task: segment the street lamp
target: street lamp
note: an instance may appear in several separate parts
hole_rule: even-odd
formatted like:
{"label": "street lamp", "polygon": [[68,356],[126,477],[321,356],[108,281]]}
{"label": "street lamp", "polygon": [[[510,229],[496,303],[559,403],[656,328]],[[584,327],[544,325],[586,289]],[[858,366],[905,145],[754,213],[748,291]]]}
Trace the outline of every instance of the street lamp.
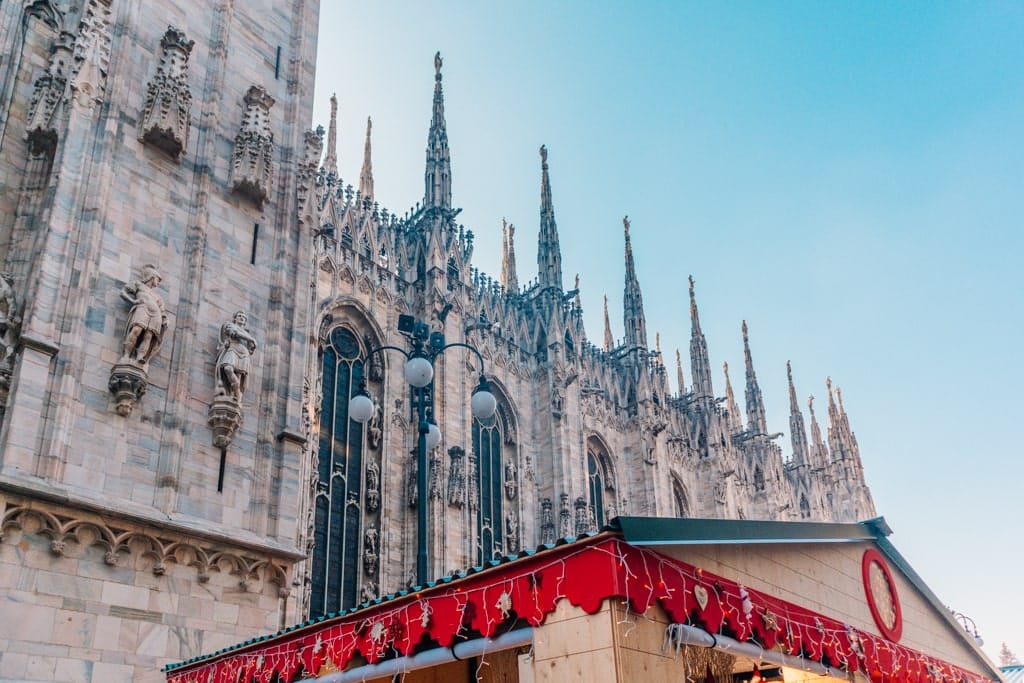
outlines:
{"label": "street lamp", "polygon": [[[397,351],[405,357],[404,378],[413,390],[413,406],[417,411],[418,430],[417,451],[417,583],[422,586],[427,583],[428,549],[428,520],[427,511],[428,463],[427,456],[441,441],[441,431],[432,419],[434,362],[445,350],[457,347],[468,349],[476,355],[480,363],[481,372],[478,384],[471,397],[470,404],[472,415],[479,420],[486,420],[495,414],[497,402],[483,373],[483,357],[475,347],[461,342],[446,343],[442,332],[430,333],[427,324],[408,315],[400,315],[398,328],[409,340],[412,349],[408,351],[396,346],[386,345],[371,350],[367,355],[367,360],[374,354],[387,350]],[[349,417],[356,422],[367,423],[373,416],[375,407],[366,390],[364,381],[359,391],[349,402]]]}
{"label": "street lamp", "polygon": [[967,634],[972,636],[976,644],[981,648],[984,644],[983,638],[979,634],[975,623],[973,619],[966,615],[953,609],[949,608],[955,620],[960,624]]}

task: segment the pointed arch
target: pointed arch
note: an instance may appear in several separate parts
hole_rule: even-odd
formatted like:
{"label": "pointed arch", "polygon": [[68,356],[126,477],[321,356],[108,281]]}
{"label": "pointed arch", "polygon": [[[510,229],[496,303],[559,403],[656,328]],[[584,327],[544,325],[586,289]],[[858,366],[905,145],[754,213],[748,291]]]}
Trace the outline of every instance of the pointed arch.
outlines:
{"label": "pointed arch", "polygon": [[679,518],[686,518],[692,516],[690,501],[685,485],[677,474],[671,473],[672,484],[674,515]]}
{"label": "pointed arch", "polygon": [[753,483],[755,491],[764,491],[766,487],[765,477],[762,469],[759,465],[755,465],[753,473]]}
{"label": "pointed arch", "polygon": [[485,420],[472,419],[472,451],[470,465],[470,474],[476,495],[477,563],[482,564],[487,561],[519,550],[518,496],[521,489],[520,470],[515,446],[516,416],[511,400],[500,382],[489,379],[491,390],[497,400],[498,408],[494,416]]}
{"label": "pointed arch", "polygon": [[[316,458],[314,465],[313,536],[309,614],[311,618],[353,607],[361,601],[360,588],[366,581],[377,581],[377,566],[364,561],[362,546],[364,531],[379,513],[376,503],[370,505],[365,483],[366,468],[373,462],[379,473],[376,455],[368,448],[364,425],[349,419],[348,402],[366,381],[371,384],[370,391],[383,401],[383,366],[368,363],[368,351],[380,344],[381,332],[360,303],[339,297],[322,310],[317,325],[317,349],[321,391],[318,423],[315,428]],[[375,355],[372,362],[384,363],[383,359]]]}
{"label": "pointed arch", "polygon": [[609,522],[614,513],[617,487],[613,461],[610,450],[602,437],[597,434],[593,434],[587,438],[586,444],[588,501],[596,529],[600,529]]}

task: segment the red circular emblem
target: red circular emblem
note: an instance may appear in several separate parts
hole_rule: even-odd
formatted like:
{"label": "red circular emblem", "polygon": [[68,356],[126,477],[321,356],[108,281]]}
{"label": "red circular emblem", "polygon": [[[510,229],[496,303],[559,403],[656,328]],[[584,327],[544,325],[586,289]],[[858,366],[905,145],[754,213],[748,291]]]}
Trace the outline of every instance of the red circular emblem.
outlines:
{"label": "red circular emblem", "polygon": [[882,555],[875,548],[865,550],[862,561],[862,576],[867,602],[873,618],[882,635],[893,642],[898,642],[902,634],[902,611],[893,577]]}

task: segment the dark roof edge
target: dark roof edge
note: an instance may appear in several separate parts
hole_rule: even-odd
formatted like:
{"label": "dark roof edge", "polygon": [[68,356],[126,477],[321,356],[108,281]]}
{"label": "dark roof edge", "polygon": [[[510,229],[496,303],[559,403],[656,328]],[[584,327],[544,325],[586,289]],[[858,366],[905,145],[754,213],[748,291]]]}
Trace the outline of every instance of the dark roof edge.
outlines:
{"label": "dark roof edge", "polygon": [[743,520],[683,518],[619,517],[612,521],[612,527],[620,529],[626,541],[632,545],[653,546],[657,545],[738,544],[820,543],[835,543],[872,541],[890,532],[882,517],[860,523],[803,522],[789,522],[762,520]]}
{"label": "dark roof edge", "polygon": [[877,546],[890,562],[895,565],[907,579],[936,610],[942,617],[947,624],[972,650],[988,669],[993,678],[1005,682],[1006,680],[999,668],[995,666],[981,648],[956,620],[950,610],[927,585],[922,578],[888,539],[883,537],[877,537],[876,542]]}

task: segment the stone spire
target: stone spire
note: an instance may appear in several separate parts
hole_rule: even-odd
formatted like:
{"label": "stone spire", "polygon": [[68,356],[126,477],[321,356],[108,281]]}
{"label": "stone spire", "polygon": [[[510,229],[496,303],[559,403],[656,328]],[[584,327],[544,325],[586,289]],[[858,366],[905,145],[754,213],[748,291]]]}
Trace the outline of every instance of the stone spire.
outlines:
{"label": "stone spire", "polygon": [[738,406],[735,400],[734,393],[729,375],[728,362],[723,362],[723,370],[725,378],[725,388],[726,408],[728,415],[728,420],[730,427],[730,431],[740,431],[741,429]]}
{"label": "stone spire", "polygon": [[502,222],[502,254],[500,280],[500,284],[508,291],[513,293],[518,291],[519,287],[518,284],[514,244],[515,225],[507,222],[503,217]]}
{"label": "stone spire", "polygon": [[748,330],[745,319],[742,323],[742,329],[746,374],[746,381],[745,396],[747,415],[747,429],[753,434],[766,434],[767,430],[765,410],[762,393],[758,384],[753,366],[749,343]]}
{"label": "stone spire", "polygon": [[831,379],[827,378],[826,383],[829,395],[829,415],[828,438],[829,446],[834,459],[845,461],[843,466],[849,470],[856,471],[860,469],[860,460],[859,447],[849,425],[848,418],[843,407],[840,388],[836,387],[835,392],[838,401],[838,405],[833,395]]}
{"label": "stone spire", "polygon": [[364,148],[364,157],[360,177],[359,192],[363,199],[372,201],[374,193],[374,185],[372,169],[371,142],[372,119],[368,116],[367,121],[366,134]]}
{"label": "stone spire", "polygon": [[689,286],[691,325],[692,329],[690,346],[691,364],[691,371],[693,382],[693,390],[695,398],[702,398],[709,399],[713,398],[713,392],[709,359],[706,340],[701,330],[694,290],[694,278],[689,276]]}
{"label": "stone spire", "polygon": [[636,275],[635,266],[630,237],[630,224],[628,216],[624,216],[623,220],[625,239],[625,259],[624,316],[625,340],[628,348],[639,347],[643,349],[647,349],[646,326],[641,291]]}
{"label": "stone spire", "polygon": [[798,404],[791,368],[791,363],[786,361],[790,406],[790,427],[792,450],[792,463],[801,468],[809,463],[807,438],[803,416]]}
{"label": "stone spire", "polygon": [[560,248],[552,201],[552,196],[548,168],[546,147],[542,145],[540,151],[542,171],[540,221],[538,245],[538,281],[541,288],[554,288],[558,291],[562,291],[562,274]]}
{"label": "stone spire", "polygon": [[432,118],[426,151],[426,159],[424,207],[451,210],[451,167],[445,120],[441,70],[442,60],[439,51],[434,57],[435,81]]}
{"label": "stone spire", "polygon": [[685,385],[683,368],[679,349],[677,347],[675,354],[677,369],[677,382],[679,395],[682,396],[685,392]]}
{"label": "stone spire", "polygon": [[810,462],[814,469],[824,469],[829,463],[828,447],[823,440],[821,431],[813,407],[814,395],[808,397],[808,406],[811,425]]}
{"label": "stone spire", "polygon": [[606,352],[610,352],[614,347],[614,338],[611,331],[608,307],[608,299],[606,294],[604,297],[604,327],[603,350]]}
{"label": "stone spire", "polygon": [[325,171],[330,175],[337,177],[338,173],[337,140],[337,110],[338,102],[335,94],[332,94],[330,101],[330,115],[328,131],[327,148],[323,164]]}

